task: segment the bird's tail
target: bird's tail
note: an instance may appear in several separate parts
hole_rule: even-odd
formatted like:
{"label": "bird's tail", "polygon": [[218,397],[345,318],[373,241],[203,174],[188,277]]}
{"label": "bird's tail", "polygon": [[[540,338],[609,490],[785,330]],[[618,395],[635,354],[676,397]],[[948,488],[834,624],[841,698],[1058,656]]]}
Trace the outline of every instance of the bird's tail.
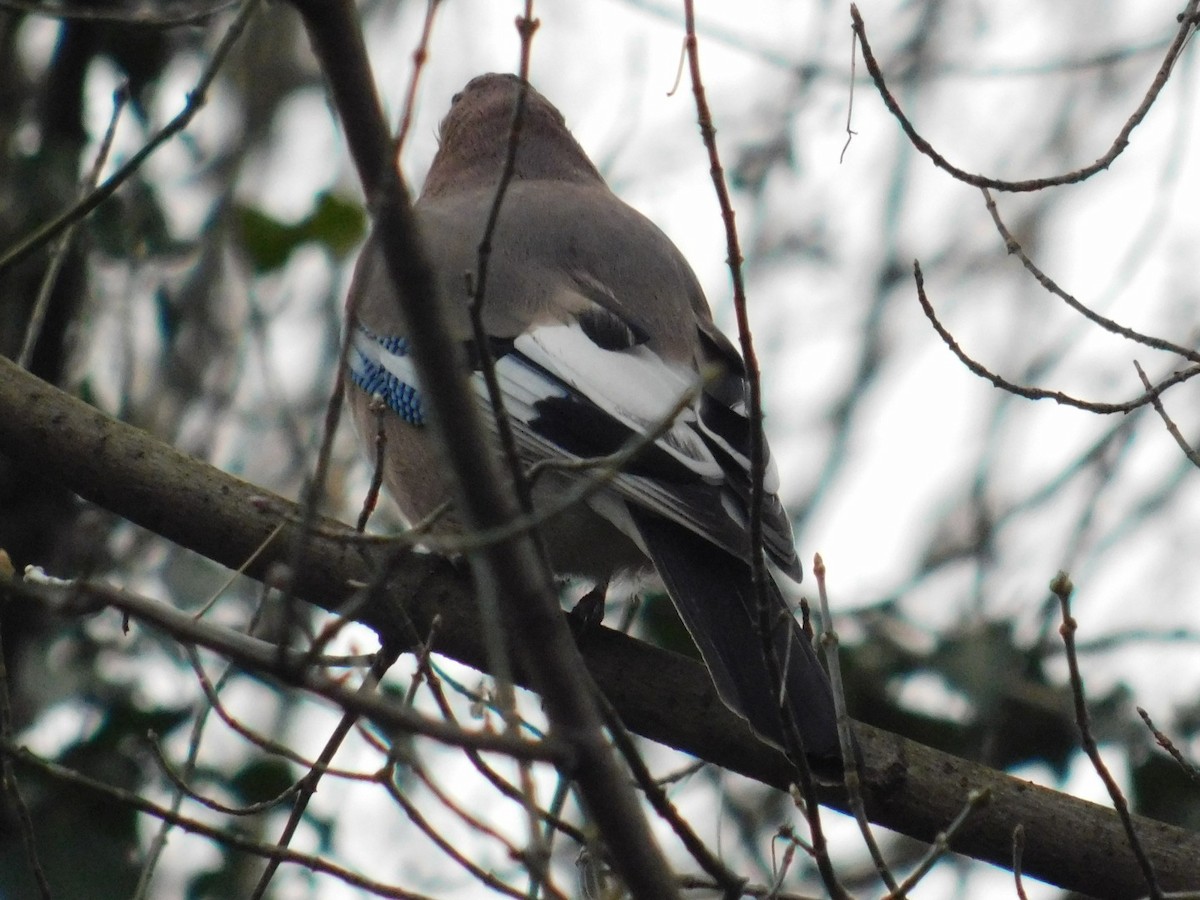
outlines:
{"label": "bird's tail", "polygon": [[[758,607],[749,565],[679,524],[632,507],[630,511],[658,573],[706,663],[722,701],[749,722],[755,733],[782,748],[786,746],[778,700],[777,682],[770,677],[759,627]],[[767,587],[774,646],[783,676],[787,700],[806,754],[818,775],[836,775],[842,768],[831,687],[812,646],[791,613],[774,579],[769,576]]]}

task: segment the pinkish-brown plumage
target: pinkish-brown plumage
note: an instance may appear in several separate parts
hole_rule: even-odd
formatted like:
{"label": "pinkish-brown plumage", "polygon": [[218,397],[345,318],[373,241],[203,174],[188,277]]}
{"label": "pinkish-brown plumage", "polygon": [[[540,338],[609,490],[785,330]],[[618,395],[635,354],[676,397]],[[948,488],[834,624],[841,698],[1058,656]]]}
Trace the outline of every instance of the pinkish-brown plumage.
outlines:
{"label": "pinkish-brown plumage", "polygon": [[[693,398],[671,427],[603,490],[549,521],[540,529],[556,572],[604,580],[619,571],[657,570],[704,657],[723,700],[773,743],[784,744],[776,689],[768,678],[748,562],[749,423],[743,365],[729,341],[716,329],[700,286],[686,261],[662,231],[611,192],[550,101],[527,85],[515,165],[492,239],[482,315],[524,464],[604,456],[660,423],[684,395]],[[478,250],[505,161],[522,83],[512,75],[486,75],[473,79],[455,99],[440,128],[441,143],[415,207],[420,233],[454,337],[462,342],[464,364],[472,361],[466,274],[476,272]],[[420,520],[450,495],[433,438],[419,420],[419,380],[405,351],[403,311],[374,243],[367,243],[351,289],[359,299],[349,395],[361,432],[373,437],[376,417],[368,409],[372,393],[387,400],[385,484],[408,519]],[[773,615],[775,652],[786,670],[786,695],[810,757],[833,766],[838,753],[830,689],[815,654],[790,615]],[[787,515],[777,499],[772,467],[765,483],[764,547],[769,558],[793,579],[801,575]],[[535,508],[561,496],[589,472],[557,470],[536,480]],[[768,595],[783,613],[787,606],[773,580]],[[452,510],[437,527],[459,527]]]}

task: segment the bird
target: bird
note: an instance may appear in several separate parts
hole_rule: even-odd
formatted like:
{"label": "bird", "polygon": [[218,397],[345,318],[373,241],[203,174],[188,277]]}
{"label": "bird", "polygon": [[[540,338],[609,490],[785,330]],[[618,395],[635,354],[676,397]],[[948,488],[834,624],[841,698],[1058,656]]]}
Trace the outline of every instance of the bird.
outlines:
{"label": "bird", "polygon": [[[772,676],[759,626],[759,595],[754,586],[750,532],[752,423],[746,365],[731,341],[717,328],[698,280],[684,256],[662,230],[614,194],[551,102],[519,76],[495,73],[476,76],[456,95],[438,130],[439,144],[413,210],[443,310],[481,405],[491,412],[481,361],[489,354],[522,466],[544,463],[531,489],[535,511],[592,475],[586,466],[553,466],[607,457],[642,436],[642,447],[605,486],[554,516],[540,530],[555,575],[589,579],[602,588],[616,575],[660,580],[706,665],[720,699],[766,741],[782,749],[789,747],[780,702],[788,707],[813,771],[840,771],[836,717],[828,678],[771,572],[765,582],[771,637],[783,690]],[[416,523],[443,509],[452,492],[427,421],[430,413],[412,357],[400,301],[379,247],[368,237],[351,282],[347,395],[359,432],[368,443],[383,427],[383,483],[407,520]],[[778,497],[778,475],[764,443],[762,550],[780,575],[799,582],[802,573],[788,516]],[[525,94],[513,164],[492,237],[481,312],[488,353],[477,347],[469,316],[470,280],[509,152],[515,107]],[[461,530],[452,508],[434,519],[433,530]]]}

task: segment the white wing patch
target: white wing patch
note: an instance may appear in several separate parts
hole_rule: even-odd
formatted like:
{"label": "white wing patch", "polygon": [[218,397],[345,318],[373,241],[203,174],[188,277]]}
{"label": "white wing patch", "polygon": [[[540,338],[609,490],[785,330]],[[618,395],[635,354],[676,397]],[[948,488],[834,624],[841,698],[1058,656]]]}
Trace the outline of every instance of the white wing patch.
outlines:
{"label": "white wing patch", "polygon": [[[690,369],[673,366],[642,345],[617,351],[603,349],[593,342],[577,321],[538,326],[519,336],[513,344],[517,352],[555,376],[618,421],[637,433],[644,433],[659,426],[677,408],[681,399],[698,387],[698,376]],[[708,482],[718,483],[724,480],[723,470],[696,430],[697,418],[695,410],[689,405],[679,412],[673,424],[657,441],[658,446]]]}

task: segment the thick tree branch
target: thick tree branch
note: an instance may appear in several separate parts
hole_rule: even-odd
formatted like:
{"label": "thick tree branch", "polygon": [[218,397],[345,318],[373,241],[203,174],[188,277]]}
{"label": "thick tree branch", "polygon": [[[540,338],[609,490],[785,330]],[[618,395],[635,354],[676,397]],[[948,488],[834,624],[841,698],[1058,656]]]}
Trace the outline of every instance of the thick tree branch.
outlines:
{"label": "thick tree branch", "polygon": [[[140,430],[118,422],[0,359],[0,452],[48,475],[82,496],[173,541],[234,569],[251,556],[283,519],[296,520],[295,505],[182,454]],[[1038,786],[859,723],[854,730],[863,752],[864,797],[871,821],[923,840],[931,840],[959,813],[971,790],[989,789],[993,802],[975,814],[953,840],[951,849],[1007,868],[1012,864],[1012,828],[1021,823],[1025,832],[1022,872],[1078,892],[1105,897],[1137,897],[1145,885],[1115,813],[1109,809]],[[767,784],[783,787],[791,776],[788,763],[721,704],[701,664],[598,627],[582,639],[580,649],[593,676],[631,730]],[[356,611],[355,618],[375,629],[383,639],[414,647],[439,614],[438,651],[477,668],[485,668],[483,643],[467,576],[441,558],[355,541],[352,529],[327,522],[341,531],[313,535],[296,579],[298,596],[334,612],[356,593],[350,585],[369,581],[397,552],[386,591]],[[1134,820],[1164,891],[1200,886],[1200,835],[1144,818]],[[259,579],[287,557],[295,529],[291,524],[249,566],[246,573]],[[827,790],[824,799],[834,808],[845,809],[844,797]],[[518,668],[517,680],[528,684],[527,675]]]}

